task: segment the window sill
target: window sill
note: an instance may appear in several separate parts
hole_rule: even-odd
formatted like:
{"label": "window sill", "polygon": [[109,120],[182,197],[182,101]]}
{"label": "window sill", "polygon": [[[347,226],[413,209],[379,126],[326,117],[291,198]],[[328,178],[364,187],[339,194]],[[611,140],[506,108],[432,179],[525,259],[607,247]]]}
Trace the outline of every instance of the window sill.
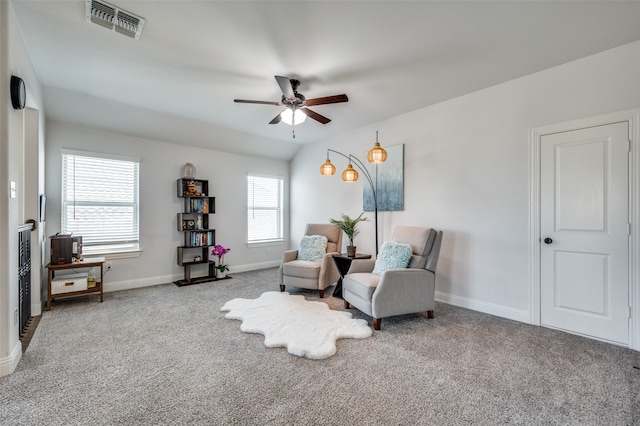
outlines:
{"label": "window sill", "polygon": [[281,246],[284,244],[284,240],[271,240],[269,241],[247,242],[247,247],[252,248],[268,247],[275,246]]}
{"label": "window sill", "polygon": [[105,260],[112,260],[130,258],[136,258],[140,256],[141,252],[138,244],[130,244],[126,245],[100,246],[89,247],[84,246],[82,252],[83,257],[85,256],[89,257],[94,256],[98,256],[105,257]]}

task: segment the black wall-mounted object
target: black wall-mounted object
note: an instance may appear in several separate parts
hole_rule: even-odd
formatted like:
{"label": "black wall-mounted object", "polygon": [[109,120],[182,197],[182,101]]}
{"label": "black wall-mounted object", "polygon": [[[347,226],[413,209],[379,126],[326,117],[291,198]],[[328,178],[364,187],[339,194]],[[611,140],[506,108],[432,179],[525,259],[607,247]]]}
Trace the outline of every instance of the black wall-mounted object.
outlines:
{"label": "black wall-mounted object", "polygon": [[12,76],[10,82],[10,92],[12,105],[14,109],[19,110],[24,109],[26,102],[26,89],[24,81],[20,77]]}
{"label": "black wall-mounted object", "polygon": [[46,221],[46,202],[47,198],[46,195],[42,194],[40,196],[40,222],[42,222]]}

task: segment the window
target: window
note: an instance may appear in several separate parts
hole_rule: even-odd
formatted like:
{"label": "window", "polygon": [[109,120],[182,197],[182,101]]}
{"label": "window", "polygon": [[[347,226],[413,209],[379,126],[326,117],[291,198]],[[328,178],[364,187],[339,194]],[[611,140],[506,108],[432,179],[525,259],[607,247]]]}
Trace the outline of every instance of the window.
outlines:
{"label": "window", "polygon": [[248,243],[279,241],[283,241],[283,179],[276,177],[249,175],[247,188],[248,198]]}
{"label": "window", "polygon": [[83,253],[102,253],[135,251],[139,250],[139,212],[138,199],[139,177],[139,159],[126,158],[101,154],[62,150],[62,234],[72,234],[83,237]]}

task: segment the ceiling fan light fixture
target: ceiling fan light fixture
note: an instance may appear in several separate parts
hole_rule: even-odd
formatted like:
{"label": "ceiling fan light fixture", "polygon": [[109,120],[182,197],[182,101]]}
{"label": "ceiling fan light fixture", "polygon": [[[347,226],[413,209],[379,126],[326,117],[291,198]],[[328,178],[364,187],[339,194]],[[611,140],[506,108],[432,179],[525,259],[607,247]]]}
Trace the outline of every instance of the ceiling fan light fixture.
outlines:
{"label": "ceiling fan light fixture", "polygon": [[[348,102],[348,98],[346,94],[342,94],[309,99],[296,91],[301,82],[298,80],[276,75],[275,78],[282,92],[282,96],[280,101],[269,101],[238,99],[234,99],[234,102],[239,103],[261,104],[268,105],[284,106],[286,109],[274,117],[268,124],[277,124],[282,121],[292,126],[292,133],[294,139],[295,137],[295,124],[302,124],[308,117],[322,124],[327,124],[332,120],[308,108],[309,106],[313,106]],[[95,0],[86,0],[89,1],[97,1]]]}
{"label": "ceiling fan light fixture", "polygon": [[305,121],[307,116],[301,110],[297,109],[287,108],[281,114],[282,121],[289,125],[293,125],[295,120],[295,124],[301,124]]}

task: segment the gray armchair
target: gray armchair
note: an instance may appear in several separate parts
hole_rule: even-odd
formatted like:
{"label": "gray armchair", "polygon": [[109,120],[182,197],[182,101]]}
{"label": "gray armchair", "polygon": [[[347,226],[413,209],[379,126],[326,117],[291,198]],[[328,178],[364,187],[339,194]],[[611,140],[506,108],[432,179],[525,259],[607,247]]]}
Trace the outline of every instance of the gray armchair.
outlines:
{"label": "gray armchair", "polygon": [[334,261],[331,255],[339,253],[342,247],[342,232],[336,225],[330,224],[307,224],[304,235],[308,236],[315,235],[322,235],[327,237],[327,241],[326,254],[322,257],[322,261],[318,262],[298,259],[298,250],[290,250],[284,252],[283,260],[278,271],[280,291],[283,292],[287,286],[310,289],[318,289],[320,298],[324,298],[324,290],[338,280],[340,276]]}
{"label": "gray armchair", "polygon": [[354,260],[347,274],[343,279],[343,292],[344,305],[347,309],[352,305],[373,318],[373,325],[375,330],[380,330],[381,319],[390,316],[421,312],[427,312],[429,318],[433,318],[433,312],[435,305],[435,274],[443,233],[429,228],[399,226],[395,228],[391,241],[409,244],[413,252],[407,268],[386,270],[380,275],[372,273],[376,259]]}

